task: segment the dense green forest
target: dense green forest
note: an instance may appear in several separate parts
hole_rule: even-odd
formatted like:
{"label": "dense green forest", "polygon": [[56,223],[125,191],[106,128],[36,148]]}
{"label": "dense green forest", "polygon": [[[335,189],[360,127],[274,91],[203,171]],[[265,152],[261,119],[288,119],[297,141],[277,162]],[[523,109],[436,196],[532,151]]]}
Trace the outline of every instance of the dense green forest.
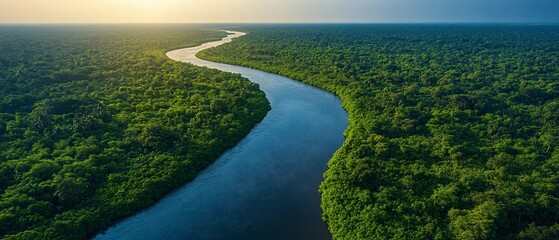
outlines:
{"label": "dense green forest", "polygon": [[340,96],[350,116],[350,126],[346,132],[346,141],[331,160],[321,187],[323,217],[335,239],[559,239],[559,26],[472,25],[394,25],[299,25],[245,26],[242,30],[250,33],[233,43],[199,53],[202,58],[252,67],[288,76],[335,93]]}
{"label": "dense green forest", "polygon": [[115,219],[129,215],[149,205],[168,191],[195,177],[198,171],[210,163],[244,136],[263,118],[269,109],[269,104],[257,85],[237,75],[175,62],[165,56],[165,50],[197,45],[224,37],[225,32],[197,30],[193,27],[173,25],[41,26],[18,26],[2,25],[0,32],[0,239],[83,239],[110,224]]}

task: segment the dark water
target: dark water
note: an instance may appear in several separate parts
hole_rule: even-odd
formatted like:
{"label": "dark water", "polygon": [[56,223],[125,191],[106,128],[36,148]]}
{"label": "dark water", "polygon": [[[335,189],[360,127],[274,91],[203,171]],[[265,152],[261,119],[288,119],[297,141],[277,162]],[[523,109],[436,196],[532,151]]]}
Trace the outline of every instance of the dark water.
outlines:
{"label": "dark water", "polygon": [[296,239],[331,239],[326,225],[321,221],[320,197],[317,190],[326,169],[327,162],[344,141],[343,132],[347,126],[347,113],[343,110],[340,100],[332,94],[281,76],[242,67],[208,62],[195,58],[194,54],[200,50],[230,41],[232,37],[244,35],[237,33],[221,41],[205,44],[199,47],[168,52],[170,58],[235,73],[240,73],[254,82],[258,83],[271,103],[272,109],[261,123],[254,128],[251,133],[234,148],[225,153],[212,165],[200,173],[198,177],[167,196],[151,207],[119,223],[102,234],[94,238],[98,239]]}

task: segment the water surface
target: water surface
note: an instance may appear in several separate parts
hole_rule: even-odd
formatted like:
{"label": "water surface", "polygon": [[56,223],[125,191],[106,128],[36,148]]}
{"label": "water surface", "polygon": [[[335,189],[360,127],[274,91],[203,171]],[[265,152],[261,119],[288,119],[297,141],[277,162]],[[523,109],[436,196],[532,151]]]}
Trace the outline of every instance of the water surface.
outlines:
{"label": "water surface", "polygon": [[272,109],[264,119],[235,147],[225,153],[214,163],[203,171],[193,180],[168,195],[152,206],[128,218],[95,237],[97,239],[241,239],[245,240],[256,239],[331,239],[326,225],[321,220],[320,198],[318,188],[328,161],[344,141],[343,132],[348,125],[347,114],[343,109],[340,100],[332,94],[285,77],[239,66],[209,62],[195,57],[196,52],[229,42],[234,38],[245,34],[240,32],[230,32],[229,36],[220,41],[207,43],[197,47],[176,50],[166,53],[171,59],[234,73],[238,73],[252,81],[258,83],[271,103]]}

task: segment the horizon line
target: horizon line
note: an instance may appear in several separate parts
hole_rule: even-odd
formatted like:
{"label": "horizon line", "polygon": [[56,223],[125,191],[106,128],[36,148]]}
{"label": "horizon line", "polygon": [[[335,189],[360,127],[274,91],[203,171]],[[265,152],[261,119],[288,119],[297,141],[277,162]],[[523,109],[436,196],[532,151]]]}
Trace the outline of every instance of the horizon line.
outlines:
{"label": "horizon line", "polygon": [[0,25],[143,25],[154,24],[152,25],[161,24],[187,24],[191,25],[212,24],[267,24],[273,25],[280,24],[358,24],[431,24],[480,24],[513,25],[559,25],[559,22],[513,21],[428,21],[420,22],[422,21],[383,22],[379,21],[375,22],[373,21],[369,22],[365,21],[283,21],[274,21],[252,22],[246,21],[248,22],[0,22]]}

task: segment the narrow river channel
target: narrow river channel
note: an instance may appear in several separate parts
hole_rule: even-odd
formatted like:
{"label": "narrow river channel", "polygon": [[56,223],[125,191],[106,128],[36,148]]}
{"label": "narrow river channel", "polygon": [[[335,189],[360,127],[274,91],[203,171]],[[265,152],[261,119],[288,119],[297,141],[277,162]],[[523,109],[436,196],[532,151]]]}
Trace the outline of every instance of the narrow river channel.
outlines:
{"label": "narrow river channel", "polygon": [[238,73],[259,85],[271,103],[272,109],[264,119],[235,147],[226,152],[214,163],[204,170],[193,180],[169,194],[152,206],[120,222],[103,233],[96,236],[95,239],[186,239],[190,240],[221,239],[263,240],[268,239],[303,239],[307,240],[331,238],[326,226],[321,219],[320,198],[318,187],[326,170],[327,162],[344,141],[343,132],[348,125],[348,116],[342,107],[341,101],[333,94],[282,76],[239,66],[209,62],[195,57],[196,52],[229,42],[234,38],[245,34],[240,32],[229,32],[229,36],[220,41],[207,43],[197,47],[168,51],[167,56],[175,60],[234,73]]}

